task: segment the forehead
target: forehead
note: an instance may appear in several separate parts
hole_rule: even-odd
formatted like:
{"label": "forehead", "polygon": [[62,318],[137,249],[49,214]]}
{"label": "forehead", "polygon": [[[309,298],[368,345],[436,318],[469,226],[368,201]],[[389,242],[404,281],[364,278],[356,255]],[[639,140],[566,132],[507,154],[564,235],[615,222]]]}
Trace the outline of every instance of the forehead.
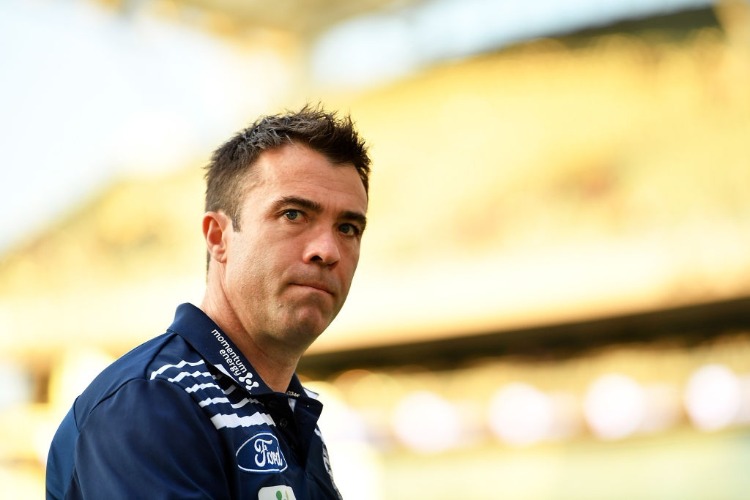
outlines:
{"label": "forehead", "polygon": [[360,176],[353,164],[349,163],[339,164],[331,162],[325,155],[307,146],[293,142],[261,153],[250,171],[245,198],[274,198],[288,196],[305,196],[322,203],[329,202],[345,205],[344,210],[356,210],[364,213],[367,208],[367,195]]}

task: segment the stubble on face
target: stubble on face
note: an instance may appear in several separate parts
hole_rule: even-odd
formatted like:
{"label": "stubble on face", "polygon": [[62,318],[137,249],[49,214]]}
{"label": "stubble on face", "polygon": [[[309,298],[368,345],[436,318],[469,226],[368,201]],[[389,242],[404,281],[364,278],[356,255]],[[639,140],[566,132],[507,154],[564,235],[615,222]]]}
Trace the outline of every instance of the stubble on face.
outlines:
{"label": "stubble on face", "polygon": [[[338,314],[347,295],[359,257],[359,239],[355,241],[339,234],[336,224],[342,213],[365,212],[367,204],[364,189],[353,166],[332,165],[325,157],[303,146],[290,145],[263,153],[245,179],[241,191],[244,195],[238,219],[239,226],[231,236],[232,252],[226,268],[227,295],[247,334],[285,345],[289,348],[306,349]],[[333,266],[311,261],[305,252],[315,252],[315,245],[325,246],[335,244],[340,255]],[[319,212],[311,211],[309,206],[300,206],[299,200],[306,200],[320,206]],[[288,220],[285,210],[299,212],[301,220]]]}

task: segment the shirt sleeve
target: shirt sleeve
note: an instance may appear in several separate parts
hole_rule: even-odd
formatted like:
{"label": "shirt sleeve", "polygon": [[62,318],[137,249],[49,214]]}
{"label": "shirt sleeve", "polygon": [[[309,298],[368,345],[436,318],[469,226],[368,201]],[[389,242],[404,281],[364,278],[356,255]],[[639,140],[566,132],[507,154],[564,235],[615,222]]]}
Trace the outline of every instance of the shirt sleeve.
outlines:
{"label": "shirt sleeve", "polygon": [[132,380],[122,387],[111,397],[99,404],[82,423],[75,451],[75,461],[72,483],[66,498],[115,500],[140,498],[159,499],[178,499],[229,498],[230,489],[226,475],[227,468],[216,430],[191,397],[180,388],[165,381]]}

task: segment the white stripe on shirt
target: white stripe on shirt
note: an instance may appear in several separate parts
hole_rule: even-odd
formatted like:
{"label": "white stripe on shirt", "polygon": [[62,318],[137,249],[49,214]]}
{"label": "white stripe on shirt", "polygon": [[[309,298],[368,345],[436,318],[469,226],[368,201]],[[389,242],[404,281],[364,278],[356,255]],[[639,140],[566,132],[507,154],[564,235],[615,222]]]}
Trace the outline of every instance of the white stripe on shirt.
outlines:
{"label": "white stripe on shirt", "polygon": [[237,414],[218,414],[211,417],[211,421],[217,429],[243,427],[251,427],[266,424],[275,426],[275,423],[269,414],[257,412],[250,416],[243,416],[241,417]]}
{"label": "white stripe on shirt", "polygon": [[171,368],[182,368],[186,366],[197,366],[205,364],[205,360],[201,360],[194,362],[190,362],[183,360],[176,364],[167,364],[162,366],[153,372],[150,377],[151,380],[155,379],[159,375],[165,371]]}

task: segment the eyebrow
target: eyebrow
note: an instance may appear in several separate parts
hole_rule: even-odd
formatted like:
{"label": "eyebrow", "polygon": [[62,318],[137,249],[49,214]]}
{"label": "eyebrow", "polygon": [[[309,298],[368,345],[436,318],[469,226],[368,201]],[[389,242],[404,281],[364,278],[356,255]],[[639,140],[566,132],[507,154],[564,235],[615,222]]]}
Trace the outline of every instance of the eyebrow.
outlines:
{"label": "eyebrow", "polygon": [[306,209],[311,212],[318,213],[322,212],[323,209],[321,204],[315,201],[304,198],[293,196],[284,196],[276,201],[273,205],[274,210],[280,209],[286,206],[293,205]]}
{"label": "eyebrow", "polygon": [[[317,214],[321,213],[323,209],[322,205],[318,202],[305,198],[294,196],[285,196],[277,200],[273,205],[274,211],[290,205],[300,207]],[[361,227],[361,231],[364,231],[367,224],[367,219],[365,215],[359,212],[347,210],[340,213],[340,218],[346,220],[358,223]]]}

